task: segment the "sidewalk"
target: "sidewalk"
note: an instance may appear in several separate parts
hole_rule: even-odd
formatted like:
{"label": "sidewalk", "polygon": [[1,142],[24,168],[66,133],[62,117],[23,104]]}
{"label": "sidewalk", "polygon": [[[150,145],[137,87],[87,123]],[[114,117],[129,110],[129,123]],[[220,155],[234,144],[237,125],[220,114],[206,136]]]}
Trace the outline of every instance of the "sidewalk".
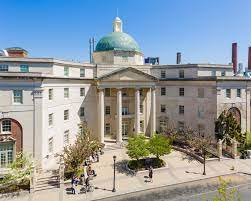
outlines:
{"label": "sidewalk", "polygon": [[[208,178],[240,172],[251,174],[251,159],[243,160],[238,160],[240,159],[232,160],[232,159],[220,161],[211,161],[206,164],[206,176],[202,175],[203,165],[196,161],[191,160],[185,155],[179,152],[175,151],[168,155],[163,157],[166,162],[168,167],[159,171],[154,169],[153,179],[153,183],[145,182],[147,173],[139,173],[135,176],[130,175],[123,167],[128,157],[124,149],[116,150],[106,151],[105,154],[100,157],[100,162],[93,164],[93,167],[96,171],[98,175],[92,182],[97,189],[90,193],[77,195],[67,194],[64,195],[64,200],[94,200],[111,196],[133,192],[164,186]],[[46,191],[38,192],[34,195],[33,200],[40,201],[58,201],[59,191],[54,190],[50,191]],[[113,155],[117,155],[116,188],[116,193],[112,192],[113,183]],[[10,199],[13,200],[25,201],[29,198],[25,196],[15,199]],[[230,170],[233,165],[235,170]]]}

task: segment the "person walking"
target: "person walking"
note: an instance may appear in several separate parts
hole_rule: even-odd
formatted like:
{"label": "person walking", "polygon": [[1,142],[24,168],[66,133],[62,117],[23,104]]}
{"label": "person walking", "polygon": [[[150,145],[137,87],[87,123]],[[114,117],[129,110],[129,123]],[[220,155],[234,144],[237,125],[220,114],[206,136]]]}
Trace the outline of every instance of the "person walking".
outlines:
{"label": "person walking", "polygon": [[76,184],[77,180],[76,182],[76,177],[77,176],[73,175],[71,181],[72,189],[71,187],[72,193],[72,194],[76,194]]}
{"label": "person walking", "polygon": [[153,182],[153,169],[151,165],[149,168],[149,182]]}

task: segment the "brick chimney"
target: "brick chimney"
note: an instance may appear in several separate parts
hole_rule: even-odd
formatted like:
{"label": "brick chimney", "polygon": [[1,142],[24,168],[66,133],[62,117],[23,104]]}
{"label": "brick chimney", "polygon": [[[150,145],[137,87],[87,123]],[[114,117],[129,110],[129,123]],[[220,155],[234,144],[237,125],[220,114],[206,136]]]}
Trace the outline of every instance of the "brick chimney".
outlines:
{"label": "brick chimney", "polygon": [[248,50],[248,70],[251,70],[251,47],[249,47]]}
{"label": "brick chimney", "polygon": [[232,43],[232,57],[233,69],[235,75],[237,71],[237,43]]}

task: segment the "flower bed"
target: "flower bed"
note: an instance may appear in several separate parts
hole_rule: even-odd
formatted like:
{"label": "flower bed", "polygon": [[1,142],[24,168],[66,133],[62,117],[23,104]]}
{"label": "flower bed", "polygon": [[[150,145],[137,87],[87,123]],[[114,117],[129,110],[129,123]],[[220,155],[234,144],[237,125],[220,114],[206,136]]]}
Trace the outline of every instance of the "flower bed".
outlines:
{"label": "flower bed", "polygon": [[151,165],[154,169],[164,167],[166,165],[165,161],[161,160],[163,159],[157,158],[147,158],[145,159],[141,159],[137,161],[138,160],[130,160],[128,163],[128,168],[135,171],[138,171],[147,170]]}

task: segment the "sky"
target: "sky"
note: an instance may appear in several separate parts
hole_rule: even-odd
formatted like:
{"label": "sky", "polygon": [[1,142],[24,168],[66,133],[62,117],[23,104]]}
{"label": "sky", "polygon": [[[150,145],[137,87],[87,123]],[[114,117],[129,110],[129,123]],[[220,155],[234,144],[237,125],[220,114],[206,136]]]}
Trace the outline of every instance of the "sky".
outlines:
{"label": "sky", "polygon": [[124,32],[129,33],[138,43],[145,57],[152,56],[160,56],[160,64],[174,64],[176,61],[176,52],[182,52],[182,63],[215,63],[228,64],[231,60],[231,46],[232,42],[238,42],[238,62],[243,63],[245,67],[247,64],[248,47],[251,46],[251,0],[0,0],[0,9],[1,13],[0,26],[0,49],[16,46],[21,47],[29,51],[29,57],[52,57],[62,59],[78,61],[88,61],[89,55],[89,37],[95,37],[97,41],[106,34],[112,31],[112,22],[116,16],[118,11],[118,16],[122,19]]}

